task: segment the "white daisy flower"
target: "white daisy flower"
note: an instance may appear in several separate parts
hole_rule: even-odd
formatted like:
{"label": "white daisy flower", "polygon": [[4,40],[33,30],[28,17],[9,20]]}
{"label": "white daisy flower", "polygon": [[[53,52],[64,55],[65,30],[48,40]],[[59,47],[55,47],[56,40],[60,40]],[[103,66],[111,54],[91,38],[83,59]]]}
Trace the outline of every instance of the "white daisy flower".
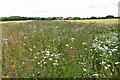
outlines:
{"label": "white daisy flower", "polygon": [[92,75],[98,77],[98,74],[94,74]]}

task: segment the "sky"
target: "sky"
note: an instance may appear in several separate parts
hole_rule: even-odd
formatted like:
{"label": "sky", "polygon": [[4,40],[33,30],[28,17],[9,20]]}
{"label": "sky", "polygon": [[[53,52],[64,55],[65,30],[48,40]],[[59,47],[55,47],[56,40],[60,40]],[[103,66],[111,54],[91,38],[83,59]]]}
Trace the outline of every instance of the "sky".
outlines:
{"label": "sky", "polygon": [[0,17],[16,16],[33,17],[82,17],[80,18],[85,17],[89,17],[93,16],[100,17],[105,17],[107,15],[111,15],[118,16],[118,3],[120,0],[0,0]]}

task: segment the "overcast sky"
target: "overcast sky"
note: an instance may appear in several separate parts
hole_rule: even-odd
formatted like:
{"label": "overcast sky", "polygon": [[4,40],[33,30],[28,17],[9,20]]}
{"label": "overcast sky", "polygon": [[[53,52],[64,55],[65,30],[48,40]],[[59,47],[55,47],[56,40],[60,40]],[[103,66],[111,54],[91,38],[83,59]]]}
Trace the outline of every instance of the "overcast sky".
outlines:
{"label": "overcast sky", "polygon": [[18,16],[35,17],[89,17],[93,16],[100,17],[98,16],[102,17],[103,15],[103,17],[107,15],[111,15],[118,16],[118,3],[120,0],[0,0],[0,17],[14,16]]}

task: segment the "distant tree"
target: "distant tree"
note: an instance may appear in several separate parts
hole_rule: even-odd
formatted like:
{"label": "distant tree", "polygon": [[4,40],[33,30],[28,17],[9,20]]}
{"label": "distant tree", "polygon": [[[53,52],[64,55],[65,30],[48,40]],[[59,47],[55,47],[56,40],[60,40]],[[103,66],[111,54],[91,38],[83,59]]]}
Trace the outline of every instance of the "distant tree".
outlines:
{"label": "distant tree", "polygon": [[57,20],[63,20],[63,17],[57,17]]}
{"label": "distant tree", "polygon": [[79,17],[73,17],[73,20],[79,20],[81,18]]}
{"label": "distant tree", "polygon": [[98,17],[98,19],[101,19],[103,17]]}
{"label": "distant tree", "polygon": [[0,16],[0,21],[2,21],[2,18]]}
{"label": "distant tree", "polygon": [[69,20],[73,20],[74,17],[68,17],[67,19]]}
{"label": "distant tree", "polygon": [[84,20],[87,18],[82,18]]}
{"label": "distant tree", "polygon": [[114,16],[112,15],[107,15],[106,18],[114,18]]}
{"label": "distant tree", "polygon": [[87,17],[86,19],[91,19]]}
{"label": "distant tree", "polygon": [[48,20],[51,20],[51,17],[48,17]]}
{"label": "distant tree", "polygon": [[97,17],[93,16],[91,17],[89,18],[91,19],[97,19]]}
{"label": "distant tree", "polygon": [[101,19],[106,19],[106,17],[101,17]]}
{"label": "distant tree", "polygon": [[51,20],[57,20],[57,17],[52,17]]}
{"label": "distant tree", "polygon": [[41,20],[46,20],[46,18],[41,18]]}

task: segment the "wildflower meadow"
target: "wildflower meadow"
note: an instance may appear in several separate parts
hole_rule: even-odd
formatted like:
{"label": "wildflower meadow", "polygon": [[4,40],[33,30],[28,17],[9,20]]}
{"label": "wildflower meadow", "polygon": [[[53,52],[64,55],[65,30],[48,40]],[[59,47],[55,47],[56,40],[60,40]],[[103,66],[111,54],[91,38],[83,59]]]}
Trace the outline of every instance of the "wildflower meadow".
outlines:
{"label": "wildflower meadow", "polygon": [[45,21],[35,20],[37,21],[33,21],[24,23],[8,23],[2,24],[2,78],[120,78],[120,54],[118,50],[119,41],[118,38],[118,23],[95,23],[91,22],[87,23],[83,22],[51,21],[47,20]]}

